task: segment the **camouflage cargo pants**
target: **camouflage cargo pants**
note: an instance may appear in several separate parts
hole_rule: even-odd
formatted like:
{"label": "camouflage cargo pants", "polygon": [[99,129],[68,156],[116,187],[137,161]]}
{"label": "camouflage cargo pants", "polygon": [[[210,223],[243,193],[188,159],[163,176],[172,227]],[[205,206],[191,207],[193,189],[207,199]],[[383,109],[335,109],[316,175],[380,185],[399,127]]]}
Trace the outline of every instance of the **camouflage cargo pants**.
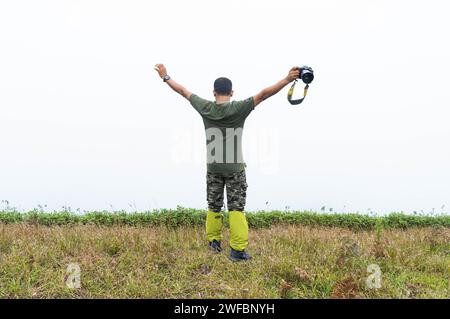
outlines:
{"label": "camouflage cargo pants", "polygon": [[227,207],[229,211],[243,211],[246,203],[246,195],[247,187],[245,170],[237,173],[207,173],[207,198],[209,210],[216,212],[220,212],[224,204],[224,189],[226,185],[227,201]]}

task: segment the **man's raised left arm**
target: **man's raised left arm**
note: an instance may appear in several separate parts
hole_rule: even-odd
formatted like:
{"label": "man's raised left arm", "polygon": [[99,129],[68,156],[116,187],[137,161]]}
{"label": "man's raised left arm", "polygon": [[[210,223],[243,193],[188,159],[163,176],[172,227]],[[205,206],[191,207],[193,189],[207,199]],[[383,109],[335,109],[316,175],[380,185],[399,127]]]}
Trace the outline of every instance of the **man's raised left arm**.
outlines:
{"label": "man's raised left arm", "polygon": [[[192,94],[192,92],[191,92],[181,85],[170,78],[170,79],[165,80],[164,82],[168,84],[170,88],[184,97],[189,100]],[[166,67],[162,64],[156,64],[154,68],[158,73],[161,78],[164,79],[167,75],[167,71]]]}

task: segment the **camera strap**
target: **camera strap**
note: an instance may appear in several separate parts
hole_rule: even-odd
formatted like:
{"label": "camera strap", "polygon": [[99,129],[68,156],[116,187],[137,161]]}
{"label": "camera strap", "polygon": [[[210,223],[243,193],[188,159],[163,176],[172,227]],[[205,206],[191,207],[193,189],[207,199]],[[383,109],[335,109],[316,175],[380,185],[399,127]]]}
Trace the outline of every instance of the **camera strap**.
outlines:
{"label": "camera strap", "polygon": [[307,94],[309,86],[309,84],[306,85],[304,89],[304,94],[303,98],[294,100],[292,98],[294,92],[294,88],[296,84],[297,80],[296,78],[291,86],[288,92],[287,97],[288,100],[291,105],[297,105],[303,102]]}

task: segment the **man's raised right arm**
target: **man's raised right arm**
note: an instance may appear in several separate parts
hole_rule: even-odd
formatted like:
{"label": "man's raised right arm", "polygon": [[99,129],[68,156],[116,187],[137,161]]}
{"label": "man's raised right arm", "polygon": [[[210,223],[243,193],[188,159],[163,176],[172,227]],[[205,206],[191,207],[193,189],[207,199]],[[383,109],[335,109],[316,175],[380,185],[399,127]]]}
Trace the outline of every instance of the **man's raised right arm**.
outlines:
{"label": "man's raised right arm", "polygon": [[255,107],[263,101],[279,92],[282,89],[291,82],[298,78],[299,74],[299,67],[293,67],[289,72],[287,76],[275,84],[271,86],[264,89],[253,97],[254,105]]}

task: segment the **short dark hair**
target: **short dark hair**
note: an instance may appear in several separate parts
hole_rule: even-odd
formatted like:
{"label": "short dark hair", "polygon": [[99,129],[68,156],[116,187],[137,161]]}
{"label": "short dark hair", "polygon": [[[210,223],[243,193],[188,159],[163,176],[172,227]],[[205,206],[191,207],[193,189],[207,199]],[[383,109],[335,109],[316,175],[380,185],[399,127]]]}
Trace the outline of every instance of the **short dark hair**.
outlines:
{"label": "short dark hair", "polygon": [[217,94],[222,95],[227,95],[231,94],[232,88],[232,83],[230,79],[223,77],[219,77],[221,78],[216,79],[214,83],[214,89]]}

